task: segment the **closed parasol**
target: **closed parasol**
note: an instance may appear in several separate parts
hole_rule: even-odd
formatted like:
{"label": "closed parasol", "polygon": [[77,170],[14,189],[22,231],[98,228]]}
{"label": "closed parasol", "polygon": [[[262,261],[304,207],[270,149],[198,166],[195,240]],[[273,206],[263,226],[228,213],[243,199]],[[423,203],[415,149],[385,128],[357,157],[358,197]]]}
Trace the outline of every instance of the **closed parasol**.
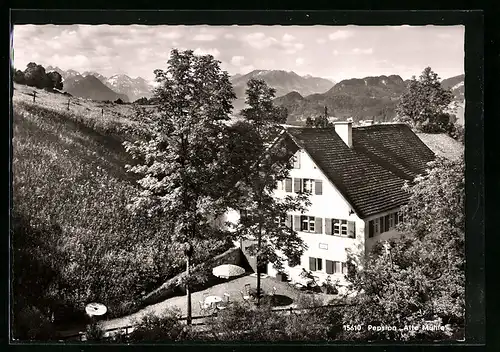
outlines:
{"label": "closed parasol", "polygon": [[228,278],[232,277],[239,276],[245,273],[245,269],[236,265],[229,264],[225,264],[215,267],[212,271],[213,275],[222,278]]}

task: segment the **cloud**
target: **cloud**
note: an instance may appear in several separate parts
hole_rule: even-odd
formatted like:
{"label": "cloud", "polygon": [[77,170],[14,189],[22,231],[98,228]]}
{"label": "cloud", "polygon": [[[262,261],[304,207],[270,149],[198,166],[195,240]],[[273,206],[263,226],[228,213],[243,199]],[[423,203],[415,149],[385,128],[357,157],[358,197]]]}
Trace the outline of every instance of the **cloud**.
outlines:
{"label": "cloud", "polygon": [[192,39],[195,41],[212,41],[217,39],[217,36],[216,36],[212,34],[198,34]]}
{"label": "cloud", "polygon": [[252,47],[259,50],[270,47],[272,45],[278,42],[274,37],[267,37],[264,33],[260,32],[255,32],[257,33],[252,33],[244,36],[243,41]]}
{"label": "cloud", "polygon": [[333,55],[337,56],[339,54],[338,50],[333,50],[332,54],[333,52]]}
{"label": "cloud", "polygon": [[316,39],[316,42],[319,44],[324,44],[326,41],[326,39],[322,38],[318,38],[320,39]]}
{"label": "cloud", "polygon": [[194,50],[194,54],[199,55],[211,55],[215,58],[217,58],[220,54],[219,50],[215,48],[205,49],[198,48]]}
{"label": "cloud", "polygon": [[230,33],[226,33],[225,35],[224,33],[224,38],[227,39],[232,39],[236,37],[234,35]]}
{"label": "cloud", "polygon": [[300,57],[295,60],[297,66],[299,66],[303,64],[304,63],[304,59]]}
{"label": "cloud", "polygon": [[305,46],[301,43],[290,43],[286,42],[281,44],[284,49],[285,49],[285,53],[289,54],[293,54],[303,49],[304,47]]}
{"label": "cloud", "polygon": [[341,40],[346,39],[353,36],[353,33],[349,31],[345,30],[337,30],[337,31],[330,33],[328,37],[331,40]]}
{"label": "cloud", "polygon": [[374,53],[372,48],[365,49],[355,48],[352,51],[352,53],[357,54],[366,54],[366,55]]}
{"label": "cloud", "polygon": [[233,64],[235,66],[241,66],[243,62],[244,58],[244,56],[233,56],[231,59],[231,64]]}
{"label": "cloud", "polygon": [[287,33],[286,32],[283,36],[282,40],[286,42],[289,42],[295,40],[295,37],[294,36]]}

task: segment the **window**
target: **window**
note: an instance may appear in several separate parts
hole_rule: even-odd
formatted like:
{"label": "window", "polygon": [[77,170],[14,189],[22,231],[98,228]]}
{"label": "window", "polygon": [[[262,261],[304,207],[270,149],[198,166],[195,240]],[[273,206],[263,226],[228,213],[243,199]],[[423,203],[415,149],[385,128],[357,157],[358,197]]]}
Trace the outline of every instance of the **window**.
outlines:
{"label": "window", "polygon": [[280,226],[287,226],[287,215],[283,215],[276,217],[275,222]]}
{"label": "window", "polygon": [[329,274],[347,274],[348,270],[348,268],[347,263],[343,262],[326,260],[326,273]]}
{"label": "window", "polygon": [[290,193],[292,192],[292,178],[287,178],[284,180],[285,184],[285,192]]}
{"label": "window", "polygon": [[293,168],[296,169],[300,169],[300,152],[297,152],[293,157]]}
{"label": "window", "polygon": [[315,232],[315,217],[309,216],[301,216],[301,231],[310,232]]}
{"label": "window", "polygon": [[314,271],[321,271],[322,269],[322,259],[320,258],[309,257],[309,270]]}
{"label": "window", "polygon": [[333,219],[332,218],[332,223],[333,235],[346,236],[348,235],[348,224],[347,220]]}
{"label": "window", "polygon": [[371,238],[374,236],[374,221],[372,220],[370,220],[368,225],[369,227],[368,234],[370,239]]}
{"label": "window", "polygon": [[336,219],[332,219],[333,234],[336,235],[340,235],[340,220]]}
{"label": "window", "polygon": [[340,274],[342,271],[342,263],[338,261],[334,261],[334,274]]}
{"label": "window", "polygon": [[341,220],[341,236],[347,236],[348,232],[347,227],[347,220]]}
{"label": "window", "polygon": [[302,190],[302,179],[300,178],[294,178],[293,181],[294,192],[297,193],[301,192]]}
{"label": "window", "polygon": [[343,262],[342,263],[342,274],[347,274],[348,272],[348,268],[347,263]]}
{"label": "window", "polygon": [[312,193],[313,191],[313,187],[315,184],[314,180],[312,179],[302,179],[302,191],[304,192],[308,192]]}

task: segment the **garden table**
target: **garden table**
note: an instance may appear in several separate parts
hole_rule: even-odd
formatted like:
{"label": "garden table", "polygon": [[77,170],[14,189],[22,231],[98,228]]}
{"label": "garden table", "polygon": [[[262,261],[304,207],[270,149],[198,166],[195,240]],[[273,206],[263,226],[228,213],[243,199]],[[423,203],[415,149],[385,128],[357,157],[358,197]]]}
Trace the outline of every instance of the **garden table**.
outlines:
{"label": "garden table", "polygon": [[219,303],[222,302],[222,298],[219,296],[214,295],[212,296],[207,296],[205,299],[205,303],[216,306],[218,302]]}

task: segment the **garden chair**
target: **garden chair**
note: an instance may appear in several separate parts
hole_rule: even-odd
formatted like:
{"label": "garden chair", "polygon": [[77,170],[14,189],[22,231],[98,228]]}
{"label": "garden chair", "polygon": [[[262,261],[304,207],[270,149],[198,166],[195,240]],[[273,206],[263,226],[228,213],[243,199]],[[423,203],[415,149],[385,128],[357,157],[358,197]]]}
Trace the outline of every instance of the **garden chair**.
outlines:
{"label": "garden chair", "polygon": [[247,294],[242,291],[240,291],[244,303],[249,303],[250,299],[251,298],[249,294]]}
{"label": "garden chair", "polygon": [[207,315],[208,312],[209,314],[212,308],[212,305],[209,304],[203,301],[199,301],[200,307],[200,314],[203,315]]}

